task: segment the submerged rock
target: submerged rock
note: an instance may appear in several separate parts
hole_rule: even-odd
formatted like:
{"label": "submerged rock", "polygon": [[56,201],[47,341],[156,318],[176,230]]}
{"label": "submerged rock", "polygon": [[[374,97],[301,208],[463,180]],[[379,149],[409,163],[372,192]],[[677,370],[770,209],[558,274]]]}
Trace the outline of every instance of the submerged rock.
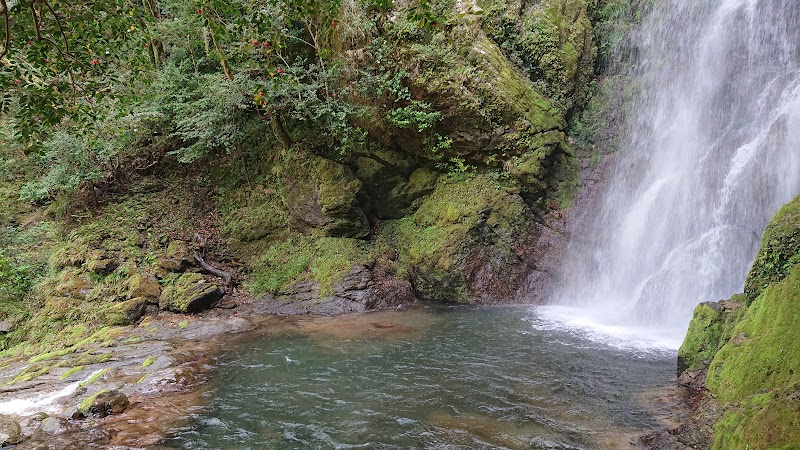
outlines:
{"label": "submerged rock", "polygon": [[78,414],[82,417],[105,417],[109,415],[122,413],[129,405],[129,400],[123,393],[115,390],[102,390],[85,399],[78,407]]}

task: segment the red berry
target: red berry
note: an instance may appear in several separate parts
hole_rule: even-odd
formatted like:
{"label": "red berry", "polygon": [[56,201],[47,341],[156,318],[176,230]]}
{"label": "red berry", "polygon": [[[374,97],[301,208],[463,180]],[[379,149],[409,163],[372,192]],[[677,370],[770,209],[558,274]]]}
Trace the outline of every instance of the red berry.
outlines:
{"label": "red berry", "polygon": [[331,25],[334,29],[335,28],[338,26],[338,22],[334,20],[335,21],[332,21]]}
{"label": "red berry", "polygon": [[256,40],[253,40],[252,43],[253,46],[258,46],[259,44],[260,43]]}
{"label": "red berry", "polygon": [[21,83],[21,80],[17,79],[15,79],[14,82],[17,86],[18,85]]}
{"label": "red berry", "polygon": [[277,70],[278,75],[279,74],[283,74],[284,72],[284,71],[280,66]]}
{"label": "red berry", "polygon": [[197,15],[201,15],[203,14],[203,10],[202,8],[198,8],[197,13],[199,14]]}
{"label": "red berry", "polygon": [[270,47],[270,43],[266,41],[262,43],[263,47]]}
{"label": "red berry", "polygon": [[91,63],[92,65],[96,65],[100,62],[96,59],[92,59]]}

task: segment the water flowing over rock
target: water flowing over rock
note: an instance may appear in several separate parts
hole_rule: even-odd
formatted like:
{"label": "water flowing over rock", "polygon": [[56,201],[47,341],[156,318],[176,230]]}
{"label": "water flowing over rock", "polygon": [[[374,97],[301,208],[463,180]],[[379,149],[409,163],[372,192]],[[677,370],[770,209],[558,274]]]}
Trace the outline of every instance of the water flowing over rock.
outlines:
{"label": "water flowing over rock", "polygon": [[658,3],[631,37],[630,45],[638,50],[634,83],[639,90],[636,102],[628,114],[620,151],[614,155],[602,200],[589,207],[572,227],[572,242],[562,276],[568,285],[559,295],[561,303],[583,303],[609,312],[615,319],[682,328],[687,323],[696,304],[741,292],[743,280],[758,248],[760,234],[775,211],[800,191],[800,12],[795,1],[723,0],[671,0]]}

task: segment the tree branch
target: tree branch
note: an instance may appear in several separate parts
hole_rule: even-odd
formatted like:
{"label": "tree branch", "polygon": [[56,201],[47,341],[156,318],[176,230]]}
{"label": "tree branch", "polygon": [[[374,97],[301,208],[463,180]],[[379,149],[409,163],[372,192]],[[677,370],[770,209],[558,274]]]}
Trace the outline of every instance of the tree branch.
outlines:
{"label": "tree branch", "polygon": [[194,256],[195,261],[200,265],[202,269],[214,275],[222,278],[225,280],[228,287],[232,287],[232,278],[231,274],[225,271],[215,268],[204,261],[196,252]]}
{"label": "tree branch", "polygon": [[53,16],[59,29],[59,31],[65,44],[65,50],[68,54],[70,52],[69,47],[69,43],[66,35],[61,23],[58,15],[55,11],[53,7],[51,6],[47,0],[41,0],[44,4],[49,10]]}

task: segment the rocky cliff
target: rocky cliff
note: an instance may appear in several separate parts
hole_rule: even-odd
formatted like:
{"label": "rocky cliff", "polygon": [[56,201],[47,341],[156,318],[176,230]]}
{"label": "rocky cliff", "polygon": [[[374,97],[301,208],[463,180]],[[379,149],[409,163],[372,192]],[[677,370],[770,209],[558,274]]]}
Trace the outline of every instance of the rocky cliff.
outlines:
{"label": "rocky cliff", "polygon": [[796,344],[800,338],[800,220],[800,196],[779,210],[764,233],[759,251],[745,283],[744,293],[724,301],[703,303],[697,307],[686,337],[679,351],[679,373],[681,381],[710,394],[710,400],[702,403],[695,416],[695,426],[713,425],[713,430],[707,429],[707,437],[700,440],[705,448],[725,449],[798,448],[800,444],[800,347]]}

